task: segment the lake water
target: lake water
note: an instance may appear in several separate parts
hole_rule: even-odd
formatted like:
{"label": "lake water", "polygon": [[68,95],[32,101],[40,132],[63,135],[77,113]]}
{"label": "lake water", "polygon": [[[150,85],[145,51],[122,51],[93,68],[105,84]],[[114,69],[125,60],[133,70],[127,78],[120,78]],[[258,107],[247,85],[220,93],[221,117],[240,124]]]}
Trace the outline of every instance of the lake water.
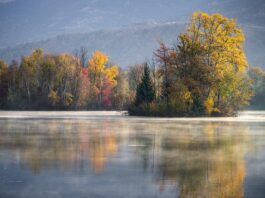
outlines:
{"label": "lake water", "polygon": [[84,198],[102,197],[115,198],[150,198],[160,197],[199,198],[237,198],[246,197],[265,198],[265,112],[241,112],[238,118],[145,118],[124,116],[117,112],[0,112],[0,197],[7,198]]}

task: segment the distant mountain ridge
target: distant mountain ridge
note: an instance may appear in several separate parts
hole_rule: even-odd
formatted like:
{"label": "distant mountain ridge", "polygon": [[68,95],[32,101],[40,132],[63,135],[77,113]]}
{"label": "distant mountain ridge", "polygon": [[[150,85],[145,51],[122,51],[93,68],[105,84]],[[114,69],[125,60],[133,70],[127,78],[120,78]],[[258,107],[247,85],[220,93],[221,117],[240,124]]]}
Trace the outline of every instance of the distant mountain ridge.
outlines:
{"label": "distant mountain ridge", "polygon": [[241,24],[260,26],[265,27],[265,0],[207,0],[168,0],[164,1],[160,0],[72,0],[0,0],[0,48],[41,40],[64,34],[77,33],[81,33],[106,29],[126,27],[136,23],[150,22],[163,23],[167,21],[176,21],[185,23],[190,15],[195,11],[202,10],[210,13],[219,12],[228,17],[237,18]]}
{"label": "distant mountain ridge", "polygon": [[47,52],[58,53],[65,52],[69,52],[71,53],[82,46],[87,48],[89,54],[92,54],[96,50],[100,50],[109,55],[111,60],[123,67],[137,63],[141,63],[148,60],[152,56],[153,50],[157,48],[159,41],[163,41],[169,44],[177,40],[177,35],[185,28],[185,24],[167,23],[166,24],[152,25],[139,25],[134,27],[111,30],[104,30],[86,33],[64,35],[41,41],[24,44],[9,48],[1,49],[0,52],[0,57],[9,62],[13,59],[20,59],[21,54],[29,54],[34,48],[43,48]]}
{"label": "distant mountain ridge", "polygon": [[[172,22],[168,23],[160,24],[151,24],[139,25],[134,27],[111,30],[104,30],[86,33],[64,35],[41,41],[24,44],[10,48],[0,49],[0,57],[9,62],[13,59],[20,59],[21,55],[30,54],[34,48],[43,48],[47,52],[59,53],[64,52],[72,52],[82,46],[87,47],[89,55],[96,50],[101,50],[110,56],[111,61],[123,67],[137,63],[141,63],[152,58],[153,51],[159,47],[158,42],[163,40],[166,44],[171,45],[177,42],[177,37],[179,33],[185,30],[186,25]],[[265,37],[264,39],[265,30],[257,27],[245,26],[244,28],[246,36],[246,43],[245,47],[250,65],[253,66],[265,66],[264,50],[265,48]]]}
{"label": "distant mountain ridge", "polygon": [[261,66],[265,67],[265,1],[263,0],[190,0],[169,0],[165,1],[157,0],[58,0],[15,0],[11,1],[7,0],[0,0],[0,58],[9,62],[13,59],[19,59],[21,55],[29,54],[33,49],[39,47],[44,48],[46,52],[71,52],[81,46],[86,46],[91,54],[96,49],[101,50],[108,54],[113,61],[124,67],[138,62],[142,62],[150,58],[154,49],[158,47],[157,41],[161,39],[168,43],[175,41],[178,34],[185,29],[185,24],[192,13],[199,10],[211,13],[219,12],[230,18],[237,18],[239,25],[243,27],[246,34],[246,49],[250,65]]}

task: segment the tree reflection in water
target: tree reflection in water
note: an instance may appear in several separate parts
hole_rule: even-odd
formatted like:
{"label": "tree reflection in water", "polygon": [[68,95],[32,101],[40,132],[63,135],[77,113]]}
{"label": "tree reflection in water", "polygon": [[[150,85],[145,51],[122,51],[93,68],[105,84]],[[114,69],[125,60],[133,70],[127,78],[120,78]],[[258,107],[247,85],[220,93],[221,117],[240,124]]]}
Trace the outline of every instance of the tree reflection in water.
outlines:
{"label": "tree reflection in water", "polygon": [[103,125],[98,124],[91,126],[89,122],[76,122],[69,120],[62,121],[54,120],[56,121],[47,120],[49,121],[34,122],[34,125],[30,122],[23,122],[23,124],[16,124],[12,121],[2,126],[3,126],[1,134],[0,145],[1,149],[9,149],[15,154],[19,154],[21,162],[28,165],[34,173],[38,173],[43,168],[58,166],[66,169],[78,165],[84,167],[88,161],[95,174],[96,173],[100,173],[107,162],[107,158],[115,155],[117,151],[117,140],[114,128],[109,128],[109,124],[107,120]]}
{"label": "tree reflection in water", "polygon": [[201,197],[242,198],[244,192],[243,185],[246,173],[244,157],[251,144],[248,125],[229,122],[167,122],[148,121],[144,122],[127,119],[123,120],[113,119],[93,120],[46,120],[8,120],[1,125],[0,151],[7,150],[12,152],[14,156],[18,156],[22,168],[29,167],[36,175],[44,169],[57,167],[69,170],[81,170],[88,167],[98,174],[104,171],[111,160],[115,160],[118,152],[124,154],[120,156],[130,156],[127,164],[117,160],[115,165],[129,171],[140,168],[131,164],[138,164],[144,169],[144,174],[137,176],[141,179],[148,175],[152,176],[154,185],[162,192],[169,186],[174,186],[178,197]]}
{"label": "tree reflection in water", "polygon": [[147,133],[137,134],[133,139],[145,147],[137,147],[136,152],[141,154],[144,168],[146,168],[148,162],[145,161],[152,158],[152,152],[157,151],[155,153],[157,160],[149,160],[150,166],[157,166],[156,169],[159,187],[162,192],[168,185],[175,185],[178,194],[180,198],[185,197],[201,197],[240,198],[244,196],[243,184],[245,176],[245,167],[244,156],[248,146],[248,127],[241,124],[238,127],[235,122],[231,124],[225,123],[212,122],[195,125],[191,127],[182,125],[174,127],[172,124],[164,130],[165,132],[161,134],[156,128],[145,130],[154,130],[156,135],[151,135]]}

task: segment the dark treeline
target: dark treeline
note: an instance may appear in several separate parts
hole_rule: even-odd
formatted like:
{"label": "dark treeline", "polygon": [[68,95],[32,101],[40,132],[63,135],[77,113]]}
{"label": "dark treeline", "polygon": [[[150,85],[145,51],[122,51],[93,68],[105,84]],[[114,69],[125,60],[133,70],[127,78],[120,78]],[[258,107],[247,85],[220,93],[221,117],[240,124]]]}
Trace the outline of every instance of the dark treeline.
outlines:
{"label": "dark treeline", "polygon": [[129,110],[130,115],[163,116],[191,116],[234,115],[236,111],[245,107],[251,102],[252,106],[259,108],[264,107],[265,95],[265,74],[261,69],[255,68],[249,70],[243,47],[244,41],[244,35],[241,29],[237,27],[234,20],[226,18],[219,14],[194,13],[186,31],[179,36],[177,42],[172,46],[166,46],[162,41],[159,48],[154,53],[154,57],[152,62],[132,66],[124,70],[109,62],[107,55],[99,51],[94,52],[89,58],[86,48],[81,48],[72,54],[45,54],[42,49],[35,49],[30,55],[22,57],[19,63],[14,61],[8,66],[4,61],[0,61],[0,109],[41,110]]}

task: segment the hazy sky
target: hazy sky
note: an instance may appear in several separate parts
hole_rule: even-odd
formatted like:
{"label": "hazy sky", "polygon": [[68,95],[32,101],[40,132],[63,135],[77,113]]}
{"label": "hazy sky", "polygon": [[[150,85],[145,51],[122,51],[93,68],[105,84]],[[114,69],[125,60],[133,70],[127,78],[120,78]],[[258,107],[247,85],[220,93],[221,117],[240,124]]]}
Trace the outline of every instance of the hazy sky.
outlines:
{"label": "hazy sky", "polygon": [[0,0],[0,3],[5,3],[14,1],[16,0]]}

